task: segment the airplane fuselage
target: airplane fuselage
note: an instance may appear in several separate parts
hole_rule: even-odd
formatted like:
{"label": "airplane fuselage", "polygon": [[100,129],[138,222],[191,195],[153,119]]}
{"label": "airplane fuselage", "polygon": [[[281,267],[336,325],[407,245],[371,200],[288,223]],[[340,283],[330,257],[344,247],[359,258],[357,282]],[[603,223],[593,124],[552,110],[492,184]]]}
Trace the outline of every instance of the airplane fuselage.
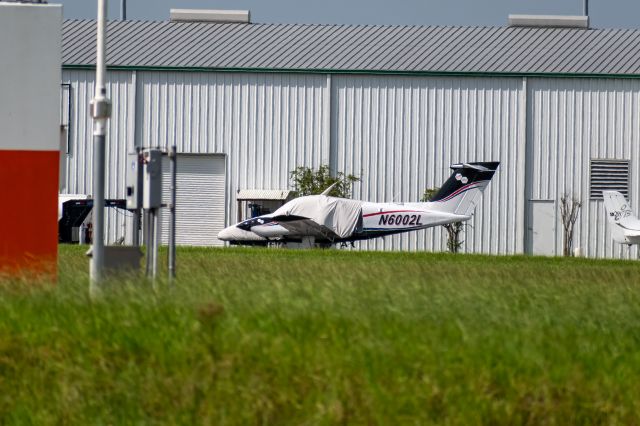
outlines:
{"label": "airplane fuselage", "polygon": [[355,236],[359,239],[365,239],[405,232],[436,226],[457,221],[467,221],[471,216],[462,216],[449,213],[430,210],[426,206],[430,203],[376,203],[364,202],[362,208],[362,229],[356,231]]}
{"label": "airplane fuselage", "polygon": [[353,200],[328,196],[335,183],[319,195],[308,195],[291,200],[279,208],[274,213],[250,219],[228,227],[218,234],[218,239],[235,244],[266,244],[270,241],[300,243],[307,247],[311,241],[324,245],[334,243],[357,241],[418,230],[426,228],[469,220],[483,191],[496,172],[499,162],[454,163],[451,167],[452,173],[428,202],[380,203]]}
{"label": "airplane fuselage", "polygon": [[302,238],[312,236],[319,243],[336,243],[363,240],[422,229],[449,223],[469,220],[471,216],[456,215],[451,213],[429,210],[428,207],[429,203],[381,203],[361,202],[362,211],[360,219],[352,235],[346,238],[336,238],[321,232],[314,233],[308,229],[298,232],[290,227],[285,227],[269,215],[265,215],[253,218],[227,228],[219,235],[221,239],[237,244],[264,244],[270,241],[297,241]]}

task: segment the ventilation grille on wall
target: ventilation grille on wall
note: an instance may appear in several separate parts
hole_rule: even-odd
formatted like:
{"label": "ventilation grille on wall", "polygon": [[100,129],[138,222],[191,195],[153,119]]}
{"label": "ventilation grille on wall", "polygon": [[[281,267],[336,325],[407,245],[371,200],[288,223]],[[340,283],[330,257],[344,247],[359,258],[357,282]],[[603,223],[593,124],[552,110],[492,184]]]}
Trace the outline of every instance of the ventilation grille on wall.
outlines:
{"label": "ventilation grille on wall", "polygon": [[590,165],[590,199],[602,199],[602,190],[609,190],[618,191],[628,198],[629,186],[629,160],[624,160],[592,159]]}

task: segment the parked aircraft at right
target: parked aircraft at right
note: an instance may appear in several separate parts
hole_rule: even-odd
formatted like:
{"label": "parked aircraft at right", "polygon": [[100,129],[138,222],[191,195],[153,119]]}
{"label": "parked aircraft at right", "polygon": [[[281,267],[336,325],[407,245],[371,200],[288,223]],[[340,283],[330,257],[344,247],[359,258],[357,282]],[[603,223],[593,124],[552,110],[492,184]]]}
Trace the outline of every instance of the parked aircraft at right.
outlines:
{"label": "parked aircraft at right", "polygon": [[619,243],[631,245],[640,243],[640,221],[633,213],[624,195],[616,191],[603,191],[604,205],[608,221],[611,226],[613,240]]}

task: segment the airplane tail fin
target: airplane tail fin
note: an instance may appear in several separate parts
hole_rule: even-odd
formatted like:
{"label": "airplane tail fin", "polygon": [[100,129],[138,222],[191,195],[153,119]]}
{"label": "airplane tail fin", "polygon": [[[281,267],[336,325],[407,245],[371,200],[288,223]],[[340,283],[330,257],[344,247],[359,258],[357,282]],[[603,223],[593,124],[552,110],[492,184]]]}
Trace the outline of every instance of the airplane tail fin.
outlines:
{"label": "airplane tail fin", "polygon": [[624,195],[616,191],[603,191],[604,207],[614,241],[621,243],[627,242],[624,230],[629,228],[633,229],[639,220],[637,218],[632,212],[630,205],[625,198]]}
{"label": "airplane tail fin", "polygon": [[455,164],[450,167],[454,171],[437,193],[431,198],[429,207],[434,210],[467,216],[471,215],[482,193],[494,175],[500,163],[498,162],[475,162],[469,163]]}

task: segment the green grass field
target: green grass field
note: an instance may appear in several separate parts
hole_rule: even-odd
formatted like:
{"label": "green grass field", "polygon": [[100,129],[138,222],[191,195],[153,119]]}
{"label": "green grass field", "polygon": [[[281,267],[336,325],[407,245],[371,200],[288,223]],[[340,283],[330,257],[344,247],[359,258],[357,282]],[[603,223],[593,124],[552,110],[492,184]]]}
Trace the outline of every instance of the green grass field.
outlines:
{"label": "green grass field", "polygon": [[201,424],[213,425],[287,424],[640,424],[640,263],[632,262],[429,254],[247,249],[179,249],[178,279],[172,288],[163,280],[153,286],[144,280],[130,278],[109,282],[100,298],[89,299],[85,248],[61,247],[59,285],[10,281],[0,283],[0,418],[3,424]]}

